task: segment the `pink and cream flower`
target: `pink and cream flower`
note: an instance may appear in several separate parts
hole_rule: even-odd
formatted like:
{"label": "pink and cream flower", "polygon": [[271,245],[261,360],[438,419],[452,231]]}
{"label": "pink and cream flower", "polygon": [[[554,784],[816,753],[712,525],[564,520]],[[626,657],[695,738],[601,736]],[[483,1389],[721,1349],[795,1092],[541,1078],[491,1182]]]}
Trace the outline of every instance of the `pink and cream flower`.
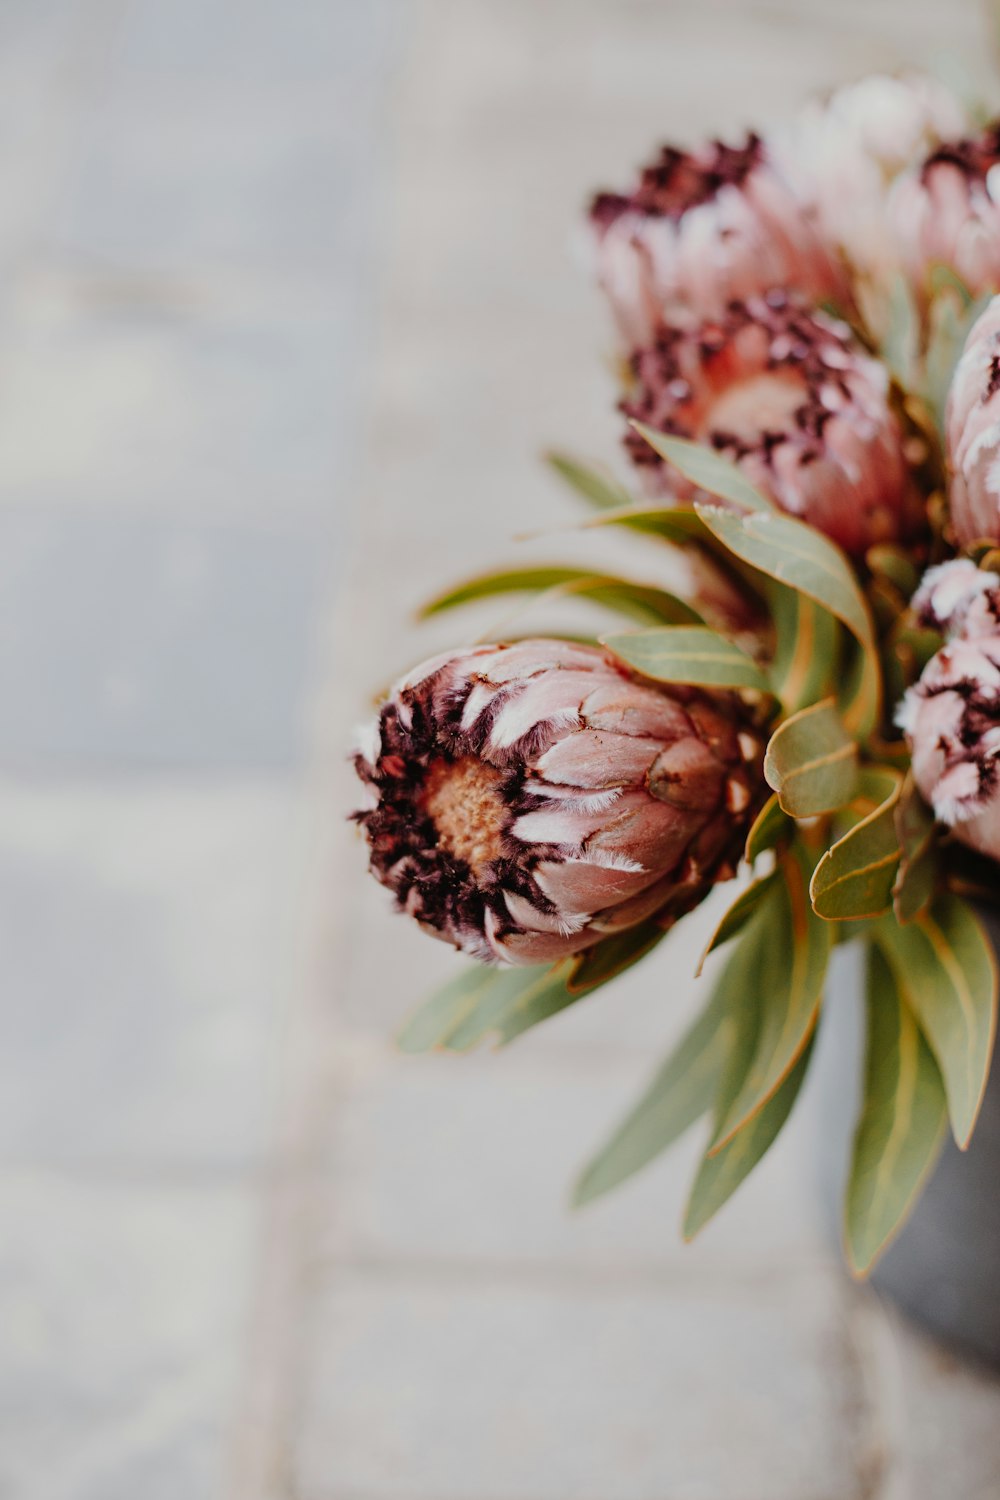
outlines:
{"label": "pink and cream flower", "polygon": [[[889,377],[884,366],[863,351],[844,324],[807,308],[780,290],[732,304],[723,315],[692,328],[662,326],[653,341],[635,350],[629,362],[632,385],[620,407],[625,415],[659,431],[701,442],[732,459],[755,485],[785,511],[819,528],[853,555],[863,554],[873,543],[913,536],[921,529],[922,513],[904,453],[904,433],[889,400]],[[688,498],[693,488],[662,461],[639,434],[630,428],[624,443],[650,494]]]}
{"label": "pink and cream flower", "polygon": [[1000,297],[994,298],[972,327],[953,377],[946,410],[945,435],[950,477],[949,501],[952,525],[958,542],[964,546],[980,538],[1000,538]]}
{"label": "pink and cream flower", "polygon": [[733,298],[746,297],[775,285],[794,287],[812,300],[846,300],[849,294],[842,271],[825,248],[794,195],[776,169],[761,138],[751,133],[738,147],[713,141],[690,153],[665,146],[628,192],[598,192],[589,212],[598,280],[608,297],[623,339],[631,345],[645,341],[663,318],[686,312],[716,314]]}
{"label": "pink and cream flower", "polygon": [[1000,290],[1000,123],[994,123],[976,136],[952,140],[939,146],[919,167],[901,175],[890,193],[888,211],[897,253],[911,280],[917,297],[925,302],[930,294],[930,275],[934,265],[943,265],[955,273],[974,296]]}
{"label": "pink and cream flower", "polygon": [[732,874],[751,818],[763,795],[761,741],[738,696],[636,681],[599,649],[554,640],[534,640],[453,652],[424,663],[394,688],[354,762],[367,796],[356,818],[368,837],[371,870],[406,913],[435,935],[482,960],[543,964],[586,949],[604,936],[652,917],[665,926],[698,903],[714,883]]}

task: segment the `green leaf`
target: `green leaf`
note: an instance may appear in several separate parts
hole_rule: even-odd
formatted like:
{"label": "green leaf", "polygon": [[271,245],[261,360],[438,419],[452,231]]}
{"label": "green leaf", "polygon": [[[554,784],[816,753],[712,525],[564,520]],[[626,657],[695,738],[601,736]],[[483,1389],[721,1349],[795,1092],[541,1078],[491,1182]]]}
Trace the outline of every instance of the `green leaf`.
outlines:
{"label": "green leaf", "polygon": [[906,777],[895,812],[896,830],[902,852],[893,894],[893,907],[898,920],[904,924],[913,920],[931,901],[936,887],[937,869],[935,854],[936,824],[933,814],[921,797],[911,770]]}
{"label": "green leaf", "polygon": [[648,954],[666,935],[665,928],[654,919],[609,935],[575,958],[567,984],[569,992],[575,997],[579,997],[615,978]]}
{"label": "green leaf", "polygon": [[683,1233],[687,1241],[692,1240],[728,1200],[770,1148],[788,1118],[807,1072],[812,1046],[811,1041],[775,1095],[733,1139],[730,1144],[715,1154],[703,1158],[690,1194],[684,1220]]}
{"label": "green leaf", "polygon": [[846,1201],[846,1247],[852,1269],[859,1275],[867,1274],[906,1219],[938,1155],[948,1119],[941,1074],[908,1006],[902,1002],[892,970],[876,947],[869,950],[867,998],[867,1037],[864,1104],[856,1130]]}
{"label": "green leaf", "polygon": [[810,888],[813,908],[820,916],[829,920],[856,920],[878,916],[890,908],[900,856],[900,849],[895,822],[895,811],[902,783],[900,774],[890,769],[866,768],[859,780],[860,793],[875,800],[876,806],[826,852],[815,869]]}
{"label": "green leaf", "polygon": [[611,509],[632,504],[632,497],[628,490],[611,477],[569,455],[556,451],[551,451],[545,454],[546,461],[585,502],[597,509]]}
{"label": "green leaf", "polygon": [[754,820],[747,837],[744,855],[747,862],[752,865],[761,854],[777,846],[782,840],[793,832],[793,825],[781,807],[776,793],[772,793]]}
{"label": "green leaf", "polygon": [[647,677],[667,682],[735,688],[749,688],[764,692],[769,690],[768,680],[759,667],[738,647],[721,635],[704,627],[688,626],[672,626],[603,638],[602,643],[622,660]]}
{"label": "green leaf", "polygon": [[697,611],[668,591],[609,574],[590,571],[582,568],[552,565],[491,572],[471,579],[438,595],[423,606],[420,617],[426,618],[477,600],[511,593],[557,591],[561,594],[582,595],[642,623],[661,622],[672,624],[699,623],[701,618]]}
{"label": "green leaf", "polygon": [[710,1002],[656,1074],[642,1097],[596,1156],[585,1167],[574,1188],[572,1203],[578,1207],[609,1191],[649,1163],[676,1140],[711,1107],[725,1050],[724,1022],[728,999],[724,982],[719,984]]}
{"label": "green leaf", "polygon": [[666,463],[675,467],[692,483],[707,493],[732,503],[741,510],[770,512],[775,509],[773,503],[758,491],[735,464],[704,444],[664,434],[638,421],[629,423]]}
{"label": "green leaf", "polygon": [[911,386],[916,362],[920,329],[919,313],[907,278],[900,272],[892,278],[888,291],[887,304],[888,324],[880,351],[883,361],[904,390]]}
{"label": "green leaf", "polygon": [[774,512],[737,515],[716,506],[696,504],[695,511],[710,531],[740,560],[812,599],[846,625],[862,646],[864,667],[850,711],[849,726],[864,735],[871,732],[879,720],[880,694],[873,627],[869,609],[852,571],[842,552],[822,533],[789,516]]}
{"label": "green leaf", "polygon": [[893,971],[898,988],[912,1010],[934,1054],[943,1076],[954,1137],[963,1150],[969,1143],[985,1090],[993,1049],[997,1010],[997,974],[993,949],[972,909],[957,895],[943,894],[926,910],[902,927],[892,915],[882,919],[875,929],[875,939]]}
{"label": "green leaf", "polygon": [[739,895],[722,917],[704,950],[695,972],[696,977],[700,976],[705,962],[710,953],[721,947],[745,927],[758,909],[776,881],[781,878],[777,870],[749,884]]}
{"label": "green leaf", "polygon": [[773,686],[787,714],[792,714],[830,695],[836,688],[841,636],[839,626],[831,614],[802,593],[772,581],[768,591],[776,637],[775,655],[769,673]]}
{"label": "green leaf", "polygon": [[708,1155],[715,1155],[743,1130],[776,1093],[806,1047],[816,1026],[832,943],[832,929],[811,911],[807,890],[810,865],[801,846],[786,854],[754,917],[754,930],[766,957],[766,967],[758,974],[757,1029],[742,1080],[724,1111],[719,1112]]}
{"label": "green leaf", "polygon": [[509,1023],[511,1017],[537,1002],[568,994],[565,983],[572,963],[566,962],[550,967],[497,968],[477,965],[462,972],[428,1000],[404,1026],[398,1038],[398,1044],[405,1052],[420,1052],[438,1048],[463,1051],[482,1040],[492,1031]]}
{"label": "green leaf", "polygon": [[833,700],[827,700],[801,711],[781,724],[768,745],[764,762],[764,778],[774,790],[784,811],[794,818],[807,818],[842,808],[853,795],[857,780],[857,746],[846,731]]}

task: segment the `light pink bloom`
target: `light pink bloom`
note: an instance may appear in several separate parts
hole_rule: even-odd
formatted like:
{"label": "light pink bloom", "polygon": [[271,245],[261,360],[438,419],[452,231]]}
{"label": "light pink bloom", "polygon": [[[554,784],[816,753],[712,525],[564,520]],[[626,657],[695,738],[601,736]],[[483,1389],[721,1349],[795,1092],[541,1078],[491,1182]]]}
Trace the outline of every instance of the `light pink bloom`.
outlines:
{"label": "light pink bloom", "polygon": [[888,212],[897,252],[919,299],[924,302],[930,296],[930,271],[938,263],[951,269],[974,296],[1000,289],[1000,124],[994,123],[979,135],[950,141],[938,147],[920,166],[902,174],[891,190]]}
{"label": "light pink bloom", "polygon": [[899,173],[920,163],[942,141],[960,137],[967,127],[966,115],[954,95],[940,81],[918,74],[897,76],[873,75],[835,91],[828,99],[810,101],[788,128],[777,133],[771,143],[775,158],[813,219],[823,239],[845,256],[857,274],[881,277],[895,259],[886,213],[887,191]]}
{"label": "light pink bloom", "polygon": [[945,425],[946,448],[951,477],[949,495],[951,519],[957,540],[964,546],[980,538],[1000,538],[1000,296],[993,299],[972,327],[954,374],[948,400]]}
{"label": "light pink bloom", "polygon": [[1000,575],[981,569],[968,558],[957,558],[933,567],[925,573],[911,604],[921,623],[942,632],[949,638],[960,635],[969,638],[979,635],[996,633],[997,627],[995,605],[1000,596]]}
{"label": "light pink bloom", "polygon": [[654,916],[665,926],[699,902],[713,883],[731,874],[762,791],[761,744],[738,697],[681,687],[662,688],[634,680],[597,649],[548,639],[465,650],[424,663],[394,688],[355,763],[366,790],[366,806],[355,815],[368,837],[372,872],[395,894],[399,907],[431,932],[480,959],[543,964],[580,951],[603,936]]}
{"label": "light pink bloom", "polygon": [[927,665],[918,684],[907,692],[896,717],[907,736],[916,783],[940,822],[952,827],[958,839],[990,857],[1000,858],[1000,781],[997,776],[1000,753],[1000,594],[979,595],[977,604],[990,606],[994,632],[958,636],[947,643]]}
{"label": "light pink bloom", "polygon": [[714,141],[690,153],[666,146],[626,193],[600,192],[592,201],[589,218],[594,240],[598,280],[607,294],[624,340],[633,345],[647,339],[662,318],[690,311],[715,315],[733,298],[745,297],[777,285],[793,287],[815,301],[848,297],[844,274],[827,252],[791,190],[777,172],[760,137],[751,134],[736,148]]}
{"label": "light pink bloom", "polygon": [[[885,367],[862,350],[844,324],[806,308],[780,291],[732,304],[724,315],[693,328],[661,327],[655,341],[634,351],[629,363],[634,385],[621,406],[623,413],[659,431],[699,441],[733,459],[753,483],[785,510],[823,531],[853,555],[863,554],[873,543],[913,536],[922,525],[922,513],[903,452],[903,432],[889,401],[889,379]],[[660,459],[639,434],[629,428],[624,443],[652,494],[691,495],[691,486]]]}

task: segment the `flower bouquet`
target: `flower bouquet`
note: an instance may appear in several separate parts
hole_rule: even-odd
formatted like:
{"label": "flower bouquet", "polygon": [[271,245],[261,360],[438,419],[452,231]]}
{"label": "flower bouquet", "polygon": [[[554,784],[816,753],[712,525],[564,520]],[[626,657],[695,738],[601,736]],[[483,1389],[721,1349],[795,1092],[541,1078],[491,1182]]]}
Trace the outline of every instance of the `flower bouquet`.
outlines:
{"label": "flower bouquet", "polygon": [[[854,940],[867,948],[867,1057],[846,1200],[846,1256],[864,1275],[907,1217],[949,1128],[960,1148],[970,1142],[989,1072],[997,1014],[997,965],[976,906],[997,896],[1000,849],[1000,296],[1000,126],[977,123],[944,86],[925,78],[873,77],[808,107],[785,131],[686,151],[666,147],[625,191],[597,193],[585,221],[589,257],[618,329],[623,439],[635,490],[562,454],[550,460],[583,502],[594,567],[552,565],[484,574],[432,600],[429,613],[508,593],[582,598],[623,621],[606,635],[516,639],[455,649],[413,668],[394,686],[355,756],[371,870],[407,915],[475,960],[418,1011],[401,1034],[406,1050],[467,1049],[489,1037],[505,1044],[656,953],[676,922],[739,871],[744,879],[706,948],[728,951],[709,1003],[575,1189],[583,1202],[623,1181],[705,1115],[710,1123],[683,1222],[690,1238],[722,1207],[785,1126],[810,1064],[833,947]],[[642,537],[652,570],[669,555],[682,588],[629,580],[601,566],[609,527]]]}

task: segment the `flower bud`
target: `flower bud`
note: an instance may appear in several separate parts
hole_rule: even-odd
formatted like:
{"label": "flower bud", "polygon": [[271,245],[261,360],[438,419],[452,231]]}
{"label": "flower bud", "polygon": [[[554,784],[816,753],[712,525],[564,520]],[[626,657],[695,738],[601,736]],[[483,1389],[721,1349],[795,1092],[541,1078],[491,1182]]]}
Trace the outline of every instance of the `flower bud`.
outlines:
{"label": "flower bud", "polygon": [[979,609],[990,608],[994,631],[959,636],[948,642],[927,665],[917,685],[908,690],[897,714],[897,722],[904,731],[911,749],[913,772],[917,785],[939,821],[953,828],[957,839],[991,857],[1000,859],[1000,782],[997,775],[1000,752],[1000,593],[978,595]]}
{"label": "flower bud", "polygon": [[371,872],[394,893],[399,907],[436,935],[480,959],[532,964],[550,962],[584,949],[604,936],[654,916],[665,926],[701,901],[713,883],[731,875],[762,790],[762,744],[737,696],[636,681],[598,649],[549,639],[463,650],[425,662],[394,688],[354,765],[368,793],[366,806],[355,815],[369,839]]}
{"label": "flower bud", "polygon": [[950,475],[949,503],[952,524],[958,543],[966,545],[978,539],[1000,537],[1000,297],[994,298],[973,325],[953,377],[946,410],[945,435]]}
{"label": "flower bud", "polygon": [[646,341],[663,317],[689,310],[714,316],[734,297],[744,297],[779,285],[793,287],[816,301],[847,296],[844,275],[828,254],[794,196],[775,170],[762,140],[751,133],[740,147],[713,142],[691,153],[664,146],[656,160],[642,170],[637,185],[628,193],[600,192],[592,201],[589,218],[595,246],[597,278],[608,296],[624,341],[633,345]]}
{"label": "flower bud", "polygon": [[[629,364],[634,386],[620,407],[625,414],[659,431],[702,442],[734,460],[754,484],[784,510],[807,521],[856,556],[878,541],[898,541],[919,531],[923,515],[904,455],[902,426],[889,403],[889,379],[885,367],[862,350],[844,324],[807,309],[780,291],[732,304],[723,316],[692,329],[662,327],[653,342],[635,351]],[[631,428],[624,442],[650,493],[686,498],[693,489]]]}
{"label": "flower bud", "polygon": [[959,138],[968,125],[964,112],[952,92],[941,82],[918,73],[900,76],[872,75],[836,91],[826,100],[811,100],[789,127],[776,136],[772,147],[778,163],[826,242],[844,255],[856,273],[870,276],[885,272],[895,258],[886,215],[886,192],[899,173],[918,164],[944,140]]}
{"label": "flower bud", "polygon": [[977,136],[953,140],[938,147],[920,166],[900,176],[891,191],[887,210],[897,252],[922,302],[930,295],[930,269],[940,263],[955,272],[974,297],[1000,287],[1000,124],[994,123]]}

